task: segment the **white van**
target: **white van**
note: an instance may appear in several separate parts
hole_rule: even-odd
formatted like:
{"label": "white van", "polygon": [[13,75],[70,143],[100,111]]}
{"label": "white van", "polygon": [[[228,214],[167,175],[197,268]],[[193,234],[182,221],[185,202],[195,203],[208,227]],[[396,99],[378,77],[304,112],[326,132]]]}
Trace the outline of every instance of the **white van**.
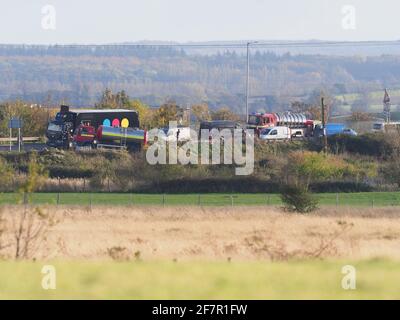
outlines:
{"label": "white van", "polygon": [[287,127],[273,127],[271,128],[263,129],[260,133],[260,139],[263,140],[290,140],[291,138],[291,129]]}
{"label": "white van", "polygon": [[390,123],[383,122],[373,123],[373,127],[372,131],[375,132],[390,132],[388,131],[398,132],[400,129],[400,122],[388,122]]}

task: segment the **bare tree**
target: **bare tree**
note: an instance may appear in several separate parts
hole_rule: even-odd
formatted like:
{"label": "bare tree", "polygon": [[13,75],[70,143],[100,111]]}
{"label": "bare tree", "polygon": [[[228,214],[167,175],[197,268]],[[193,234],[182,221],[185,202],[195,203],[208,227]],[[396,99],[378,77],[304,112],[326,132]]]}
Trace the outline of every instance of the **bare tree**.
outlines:
{"label": "bare tree", "polygon": [[27,259],[32,258],[34,254],[36,254],[41,245],[44,240],[49,228],[50,227],[55,224],[55,219],[46,212],[40,208],[31,208],[26,204],[21,212],[12,213],[12,232],[14,239],[14,245],[15,250],[14,256],[16,260],[21,259]]}

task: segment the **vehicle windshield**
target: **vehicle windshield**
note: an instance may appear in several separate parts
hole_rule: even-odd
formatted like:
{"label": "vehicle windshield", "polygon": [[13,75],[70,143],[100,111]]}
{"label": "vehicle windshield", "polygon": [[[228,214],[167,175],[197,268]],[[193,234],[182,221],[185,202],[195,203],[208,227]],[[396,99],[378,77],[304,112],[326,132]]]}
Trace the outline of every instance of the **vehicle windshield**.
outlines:
{"label": "vehicle windshield", "polygon": [[268,135],[270,133],[271,129],[265,129],[261,131],[261,135]]}
{"label": "vehicle windshield", "polygon": [[48,127],[48,131],[61,132],[62,130],[61,126],[54,123],[49,123]]}
{"label": "vehicle windshield", "polygon": [[383,124],[382,124],[376,123],[378,124],[374,124],[373,127],[374,130],[382,130],[383,126]]}
{"label": "vehicle windshield", "polygon": [[83,127],[81,130],[81,134],[90,134],[90,132],[88,128]]}
{"label": "vehicle windshield", "polygon": [[248,123],[252,125],[258,125],[262,122],[261,121],[260,117],[256,116],[249,116],[249,121]]}

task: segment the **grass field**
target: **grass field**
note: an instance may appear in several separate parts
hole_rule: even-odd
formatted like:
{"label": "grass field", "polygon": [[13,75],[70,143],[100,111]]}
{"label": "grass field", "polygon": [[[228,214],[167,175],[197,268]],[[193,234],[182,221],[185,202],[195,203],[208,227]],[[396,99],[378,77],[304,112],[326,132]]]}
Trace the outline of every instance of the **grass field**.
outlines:
{"label": "grass field", "polygon": [[[100,193],[37,193],[30,196],[30,201],[34,204],[42,204],[79,205],[83,206],[92,205],[159,205],[174,206],[178,205],[199,206],[258,206],[269,205],[276,206],[282,204],[279,195],[275,194],[170,194],[166,195],[154,194]],[[400,192],[388,192],[376,193],[372,192],[370,193],[342,193],[338,194],[330,193],[315,195],[319,199],[320,205],[337,206],[365,206],[369,207],[378,206],[400,206]],[[22,202],[22,198],[20,194],[8,193],[0,193],[0,205],[11,204],[17,204]]]}
{"label": "grass field", "polygon": [[[98,261],[112,260],[116,261],[135,260],[138,254],[142,261],[168,260],[189,261],[282,261],[294,259],[341,259],[360,260],[382,257],[400,260],[400,219],[398,209],[393,207],[379,208],[323,208],[311,215],[288,214],[278,208],[270,207],[195,207],[181,206],[167,207],[153,206],[125,207],[105,206],[93,208],[72,206],[44,207],[42,211],[54,214],[53,221],[57,221],[43,237],[39,247],[29,256],[37,260]],[[6,232],[3,232],[2,243],[12,243],[15,236],[13,229],[13,217],[22,215],[25,210],[21,207],[2,207],[0,214]],[[15,247],[11,246],[0,250],[0,256],[12,258],[15,252]],[[121,248],[120,253],[114,250]]]}
{"label": "grass field", "polygon": [[[310,261],[282,263],[250,262],[155,262],[134,262],[126,263],[104,262],[100,263],[54,262],[56,273],[56,290],[44,290],[41,285],[43,275],[41,271],[44,263],[34,262],[0,262],[0,299],[174,299],[384,299],[400,299],[400,263],[389,260],[374,259],[361,261]],[[356,269],[356,290],[347,291],[342,288],[342,266],[352,264]]]}
{"label": "grass field", "polygon": [[[385,298],[400,299],[400,220],[397,208],[342,208],[327,207],[309,215],[288,214],[277,208],[261,206],[246,207],[144,206],[116,206],[108,205],[90,210],[86,207],[72,206],[46,207],[42,210],[50,210],[57,221],[41,239],[40,246],[35,249],[29,259],[17,262],[11,260],[16,247],[12,245],[0,251],[1,258],[9,260],[0,260],[0,299],[169,299],[381,299]],[[4,229],[2,243],[12,243],[15,234],[12,227],[13,217],[24,212],[23,206],[2,206],[0,212]],[[342,267],[349,264],[356,268],[356,291],[347,291],[342,288]],[[55,266],[57,290],[47,290],[42,289],[42,267],[49,264]]]}

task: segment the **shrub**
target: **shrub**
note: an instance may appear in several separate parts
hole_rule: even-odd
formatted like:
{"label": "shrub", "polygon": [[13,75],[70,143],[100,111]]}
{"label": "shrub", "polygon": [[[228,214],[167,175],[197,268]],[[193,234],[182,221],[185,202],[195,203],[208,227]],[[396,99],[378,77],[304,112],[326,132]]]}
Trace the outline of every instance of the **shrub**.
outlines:
{"label": "shrub", "polygon": [[349,172],[351,168],[342,158],[335,156],[321,153],[306,151],[296,151],[290,153],[288,156],[288,162],[284,170],[283,174],[286,175],[288,183],[295,185],[304,186],[307,191],[312,182],[316,182],[342,178],[345,174]]}
{"label": "shrub", "polygon": [[[108,255],[115,261],[121,262],[130,261],[131,259],[131,254],[129,250],[125,247],[115,246],[117,247],[108,248],[107,251]],[[136,258],[136,254],[135,252],[135,256]]]}
{"label": "shrub", "polygon": [[372,185],[362,182],[348,181],[325,181],[323,182],[318,182],[310,184],[310,189],[312,192],[323,193],[341,193],[368,192],[377,191]]}
{"label": "shrub", "polygon": [[49,177],[52,178],[59,178],[64,179],[71,178],[69,179],[89,178],[93,177],[95,174],[94,170],[88,169],[83,169],[78,167],[58,166],[48,166],[47,168],[49,172]]}
{"label": "shrub", "polygon": [[317,208],[318,201],[306,188],[288,185],[282,188],[281,193],[281,199],[285,206],[285,210],[290,212],[307,213],[314,212]]}
{"label": "shrub", "polygon": [[372,133],[368,134],[357,136],[339,135],[333,136],[328,138],[329,146],[332,152],[337,153],[342,153],[347,152],[347,153],[363,155],[384,158],[389,157],[399,152],[398,135],[394,134]]}
{"label": "shrub", "polygon": [[0,159],[0,174],[1,180],[0,187],[0,191],[5,191],[9,189],[12,184],[13,180],[13,172],[11,166],[5,161],[1,158]]}

